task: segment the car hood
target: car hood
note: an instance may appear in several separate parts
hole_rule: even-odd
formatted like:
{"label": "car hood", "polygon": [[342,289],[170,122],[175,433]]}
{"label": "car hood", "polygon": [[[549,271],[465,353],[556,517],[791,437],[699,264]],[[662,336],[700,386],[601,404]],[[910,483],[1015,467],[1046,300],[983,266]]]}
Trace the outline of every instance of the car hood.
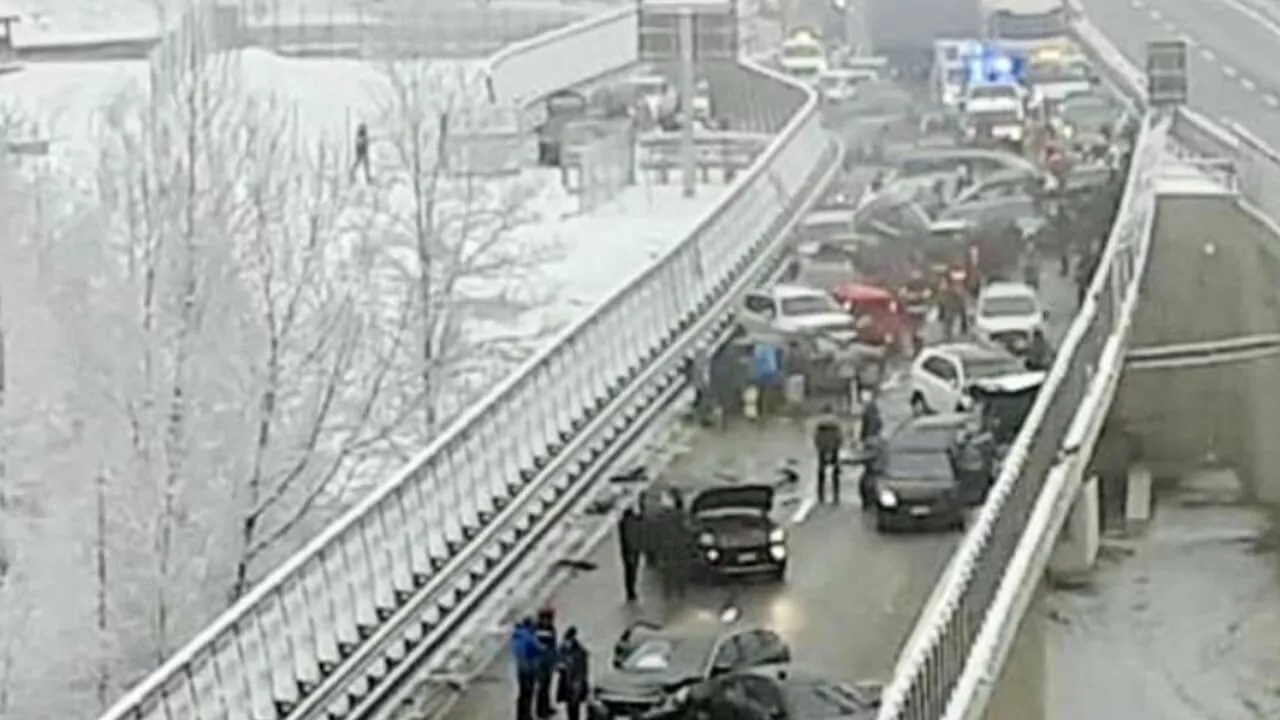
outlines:
{"label": "car hood", "polygon": [[751,485],[737,485],[707,489],[699,493],[690,505],[690,512],[694,514],[720,510],[745,510],[762,513],[767,513],[773,508],[774,488],[765,485],[753,484]]}
{"label": "car hood", "polygon": [[882,477],[877,480],[877,489],[890,491],[903,502],[926,501],[935,499],[954,492],[955,486],[950,480],[936,479]]}
{"label": "car hood", "polygon": [[988,317],[979,316],[975,323],[978,329],[990,333],[1015,332],[1031,332],[1041,324],[1041,316],[1035,313],[1034,315],[1016,316]]}
{"label": "car hood", "polygon": [[594,687],[595,694],[602,700],[635,701],[643,702],[651,700],[655,702],[661,699],[672,686],[680,685],[687,679],[683,673],[669,672],[656,672],[632,673],[610,669],[596,677]]}

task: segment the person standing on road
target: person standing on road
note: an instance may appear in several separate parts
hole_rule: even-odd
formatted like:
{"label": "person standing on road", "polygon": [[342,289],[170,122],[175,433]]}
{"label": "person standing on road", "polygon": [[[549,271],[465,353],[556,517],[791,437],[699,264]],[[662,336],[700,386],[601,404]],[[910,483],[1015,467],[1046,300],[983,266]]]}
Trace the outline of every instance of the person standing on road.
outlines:
{"label": "person standing on road", "polygon": [[828,478],[831,484],[833,504],[840,504],[840,473],[839,456],[843,435],[840,421],[828,405],[814,421],[812,434],[817,462],[817,494],[819,503],[826,503]]}
{"label": "person standing on road", "polygon": [[551,701],[551,686],[557,665],[557,636],[554,611],[549,606],[538,610],[534,626],[534,632],[539,652],[536,681],[535,706],[537,717],[541,719],[550,718],[556,714]]}
{"label": "person standing on road", "polygon": [[579,641],[577,627],[570,626],[566,630],[558,652],[559,672],[556,700],[565,706],[566,720],[580,720],[583,706],[587,699],[589,688],[589,662],[588,653]]}
{"label": "person standing on road", "polygon": [[619,522],[618,530],[622,564],[624,591],[627,602],[635,602],[637,598],[636,586],[644,539],[644,519],[635,506],[628,506],[623,512]]}
{"label": "person standing on road", "polygon": [[355,160],[350,170],[350,179],[355,180],[357,170],[362,170],[366,183],[372,183],[369,153],[369,146],[370,142],[368,128],[365,123],[360,123],[355,130],[354,149]]}
{"label": "person standing on road", "polygon": [[541,650],[534,629],[534,619],[526,616],[518,623],[513,631],[510,643],[517,674],[516,720],[534,720],[533,709],[541,654]]}

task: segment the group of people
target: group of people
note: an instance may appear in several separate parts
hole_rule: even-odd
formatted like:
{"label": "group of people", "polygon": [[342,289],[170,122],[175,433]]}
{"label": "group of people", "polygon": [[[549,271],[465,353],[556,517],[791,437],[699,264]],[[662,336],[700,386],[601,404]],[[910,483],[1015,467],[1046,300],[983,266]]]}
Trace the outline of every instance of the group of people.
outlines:
{"label": "group of people", "polygon": [[590,671],[588,653],[579,640],[576,627],[568,627],[558,642],[554,610],[543,607],[535,616],[523,618],[516,626],[511,636],[511,649],[515,662],[517,679],[516,720],[544,720],[557,716],[556,703],[563,706],[567,720],[580,720],[588,695]]}
{"label": "group of people", "polygon": [[652,570],[658,578],[664,597],[677,598],[684,596],[696,570],[697,549],[695,535],[688,526],[681,496],[676,491],[667,493],[642,496],[642,500],[625,508],[618,522],[618,535],[623,574],[624,595],[627,602],[635,602],[638,598],[638,583],[642,566]]}

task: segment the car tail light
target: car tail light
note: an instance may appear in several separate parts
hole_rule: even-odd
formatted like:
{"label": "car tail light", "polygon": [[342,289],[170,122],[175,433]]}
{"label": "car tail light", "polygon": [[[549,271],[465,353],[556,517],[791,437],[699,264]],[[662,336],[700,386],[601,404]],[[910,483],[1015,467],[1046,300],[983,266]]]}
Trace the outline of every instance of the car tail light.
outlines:
{"label": "car tail light", "polygon": [[892,315],[898,313],[899,309],[897,301],[891,301],[889,305],[889,311]]}

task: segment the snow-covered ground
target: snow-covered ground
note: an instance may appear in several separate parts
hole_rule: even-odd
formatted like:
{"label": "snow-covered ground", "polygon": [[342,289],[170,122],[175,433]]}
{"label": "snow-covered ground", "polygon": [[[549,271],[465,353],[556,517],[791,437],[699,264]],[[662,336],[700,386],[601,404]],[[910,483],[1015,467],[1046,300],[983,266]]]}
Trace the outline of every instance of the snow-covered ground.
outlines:
{"label": "snow-covered ground", "polygon": [[[562,325],[583,317],[615,291],[641,273],[693,230],[723,200],[723,186],[702,188],[695,198],[684,198],[679,184],[667,185],[642,185],[625,189],[614,201],[586,214],[565,215],[577,205],[576,199],[559,188],[545,196],[547,220],[525,230],[525,235],[534,242],[552,242],[561,248],[564,259],[551,265],[547,272],[552,283],[562,289],[556,301],[540,315],[545,325]],[[559,207],[560,217],[553,211]]]}
{"label": "snow-covered ground", "polygon": [[1106,546],[1094,586],[1085,592],[1058,592],[1050,597],[1049,664],[1049,707],[1051,720],[1122,718],[1129,720],[1270,720],[1280,717],[1280,592],[1276,548],[1265,541],[1271,529],[1263,512],[1236,504],[1225,504],[1183,491],[1160,500],[1154,522],[1145,538]]}

